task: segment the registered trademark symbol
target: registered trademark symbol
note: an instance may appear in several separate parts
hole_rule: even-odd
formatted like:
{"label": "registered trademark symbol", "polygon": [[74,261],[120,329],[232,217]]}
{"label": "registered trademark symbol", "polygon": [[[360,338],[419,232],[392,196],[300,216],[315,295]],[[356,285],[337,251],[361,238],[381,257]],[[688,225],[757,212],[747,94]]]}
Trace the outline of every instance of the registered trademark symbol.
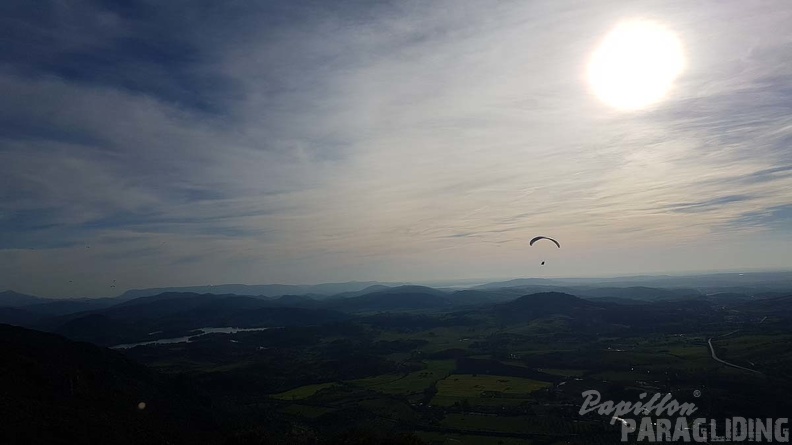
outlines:
{"label": "registered trademark symbol", "polygon": [[694,390],[693,395],[697,398],[701,396],[701,391],[699,390]]}

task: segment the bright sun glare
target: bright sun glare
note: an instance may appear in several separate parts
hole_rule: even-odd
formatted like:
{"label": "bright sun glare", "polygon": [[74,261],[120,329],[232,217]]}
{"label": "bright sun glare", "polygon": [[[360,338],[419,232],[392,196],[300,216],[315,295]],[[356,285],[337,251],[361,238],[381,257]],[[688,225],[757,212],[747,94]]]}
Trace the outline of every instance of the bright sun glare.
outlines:
{"label": "bright sun glare", "polygon": [[588,67],[588,81],[595,95],[606,104],[621,110],[637,110],[648,106],[661,100],[670,89],[674,80],[680,75],[685,66],[682,44],[674,32],[655,22],[644,20],[631,20],[619,24],[606,36],[592,55]]}

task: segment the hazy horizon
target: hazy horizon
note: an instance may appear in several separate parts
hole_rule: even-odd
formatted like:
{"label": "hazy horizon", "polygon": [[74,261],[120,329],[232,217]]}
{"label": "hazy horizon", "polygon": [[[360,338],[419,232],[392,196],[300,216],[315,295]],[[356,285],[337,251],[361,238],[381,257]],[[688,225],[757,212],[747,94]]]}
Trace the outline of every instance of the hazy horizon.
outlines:
{"label": "hazy horizon", "polygon": [[647,273],[577,276],[517,276],[458,278],[437,279],[429,280],[386,280],[364,279],[329,282],[244,282],[191,283],[175,285],[145,286],[122,288],[113,288],[111,292],[92,295],[38,294],[31,292],[25,292],[18,289],[0,289],[0,292],[10,291],[43,298],[66,299],[97,298],[113,298],[121,296],[128,291],[150,289],[172,289],[206,287],[239,286],[303,286],[307,287],[337,284],[372,283],[396,286],[407,285],[412,285],[443,288],[456,288],[463,289],[486,284],[516,280],[537,280],[542,279],[561,282],[566,281],[579,281],[583,283],[591,279],[593,284],[600,280],[612,280],[616,281],[622,279],[628,281],[639,278],[691,278],[718,275],[739,275],[788,273],[792,275],[792,269],[741,269],[737,270],[708,270],[679,272],[671,271],[660,271]]}
{"label": "hazy horizon", "polygon": [[[732,270],[779,270],[792,266],[792,91],[789,87],[792,3],[679,1],[515,1],[345,2],[183,3],[50,2],[40,6],[11,0],[0,30],[6,49],[0,57],[0,177],[0,288],[42,296],[110,296],[128,289],[231,283],[320,283],[362,280],[397,282],[455,281],[454,277],[588,277]],[[682,51],[646,59],[669,67],[667,89],[639,92],[655,102],[639,107],[614,79],[592,80],[592,57],[622,23],[639,23],[638,30],[669,32]],[[529,247],[529,239],[539,235],[555,237],[562,248],[541,242]],[[604,60],[600,71],[630,71]]]}

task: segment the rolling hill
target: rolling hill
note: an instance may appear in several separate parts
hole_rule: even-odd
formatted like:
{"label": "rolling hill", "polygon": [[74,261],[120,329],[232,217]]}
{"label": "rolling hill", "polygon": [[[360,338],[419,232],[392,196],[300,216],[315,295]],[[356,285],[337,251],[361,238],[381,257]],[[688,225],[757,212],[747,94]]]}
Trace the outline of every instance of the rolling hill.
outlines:
{"label": "rolling hill", "polygon": [[208,404],[184,384],[178,384],[130,360],[119,353],[85,343],[74,342],[56,335],[0,324],[0,355],[4,356],[0,371],[0,417],[4,420],[0,432],[0,443],[81,444],[85,443],[150,444],[211,443],[215,440],[214,423]]}
{"label": "rolling hill", "polygon": [[88,341],[105,346],[186,335],[190,331],[206,327],[237,327],[302,326],[345,320],[348,316],[333,310],[278,306],[270,300],[254,297],[185,293],[166,293],[160,295],[135,299],[104,309],[53,318],[46,322],[47,330],[58,333],[76,340]]}
{"label": "rolling hill", "polygon": [[51,300],[35,296],[19,293],[11,290],[0,292],[0,307],[20,307],[47,302]]}
{"label": "rolling hill", "polygon": [[432,288],[421,286],[402,286],[369,293],[361,296],[330,300],[326,301],[324,306],[330,309],[352,313],[363,313],[397,311],[431,310],[451,307],[452,303],[447,293]]}

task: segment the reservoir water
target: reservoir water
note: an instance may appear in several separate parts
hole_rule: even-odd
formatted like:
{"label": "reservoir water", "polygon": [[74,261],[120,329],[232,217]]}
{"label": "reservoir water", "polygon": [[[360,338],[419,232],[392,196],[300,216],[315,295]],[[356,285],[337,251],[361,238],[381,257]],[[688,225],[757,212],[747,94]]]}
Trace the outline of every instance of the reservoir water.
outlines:
{"label": "reservoir water", "polygon": [[250,328],[218,327],[206,327],[204,328],[196,329],[199,333],[186,336],[161,339],[150,341],[146,341],[135,343],[123,344],[112,346],[111,349],[128,349],[138,346],[162,344],[184,343],[189,342],[193,339],[204,335],[217,333],[232,334],[239,332],[252,331],[258,331],[270,329],[272,327]]}

